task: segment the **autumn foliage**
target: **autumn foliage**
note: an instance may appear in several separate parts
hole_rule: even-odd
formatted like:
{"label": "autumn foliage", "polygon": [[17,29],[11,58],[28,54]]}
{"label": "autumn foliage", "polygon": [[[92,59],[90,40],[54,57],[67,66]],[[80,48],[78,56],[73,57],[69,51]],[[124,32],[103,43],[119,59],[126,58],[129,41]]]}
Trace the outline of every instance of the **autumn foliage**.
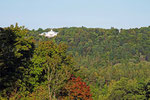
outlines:
{"label": "autumn foliage", "polygon": [[86,85],[86,83],[82,81],[83,80],[79,77],[76,78],[72,75],[65,88],[66,89],[68,93],[69,99],[74,100],[93,100],[92,97],[91,93],[90,92],[90,87]]}

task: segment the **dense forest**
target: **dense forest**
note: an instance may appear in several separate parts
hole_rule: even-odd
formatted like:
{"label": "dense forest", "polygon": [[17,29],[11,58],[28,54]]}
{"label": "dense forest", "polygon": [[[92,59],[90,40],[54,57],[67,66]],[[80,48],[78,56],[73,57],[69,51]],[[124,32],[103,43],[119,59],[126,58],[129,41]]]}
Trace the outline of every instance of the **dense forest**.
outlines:
{"label": "dense forest", "polygon": [[47,32],[51,30],[50,28],[44,29],[40,28],[36,30],[30,30],[16,24],[15,26],[12,25],[9,27],[0,28],[0,99],[5,100],[73,100],[150,100],[150,26],[146,27],[127,29],[117,29],[113,27],[109,29],[97,28],[75,27],[70,27],[58,28],[52,29],[57,32],[59,32],[57,36],[50,38],[38,35],[43,32]]}

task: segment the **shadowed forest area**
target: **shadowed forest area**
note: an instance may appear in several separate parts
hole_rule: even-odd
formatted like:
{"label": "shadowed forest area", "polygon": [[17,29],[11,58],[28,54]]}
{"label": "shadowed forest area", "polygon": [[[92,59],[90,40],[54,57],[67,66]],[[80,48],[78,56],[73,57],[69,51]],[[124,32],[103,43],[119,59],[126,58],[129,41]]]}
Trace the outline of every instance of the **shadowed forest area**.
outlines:
{"label": "shadowed forest area", "polygon": [[149,100],[150,98],[150,26],[146,27],[127,29],[117,29],[113,27],[109,29],[97,28],[75,27],[53,28],[54,31],[58,32],[57,36],[50,38],[38,35],[44,32],[47,32],[51,30],[50,28],[44,29],[40,28],[36,30],[35,29],[31,30],[28,29],[23,26],[19,26],[16,24],[9,27],[4,27],[0,28],[0,100]]}

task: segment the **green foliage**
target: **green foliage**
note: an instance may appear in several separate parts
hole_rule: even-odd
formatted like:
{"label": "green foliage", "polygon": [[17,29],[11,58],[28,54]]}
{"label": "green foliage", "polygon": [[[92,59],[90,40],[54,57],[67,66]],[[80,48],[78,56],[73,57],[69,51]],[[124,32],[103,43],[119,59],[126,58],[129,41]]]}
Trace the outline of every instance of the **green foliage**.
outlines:
{"label": "green foliage", "polygon": [[[54,29],[54,30],[59,32],[59,34],[55,37],[50,39],[39,36],[40,32],[37,30],[31,31],[30,35],[34,36],[34,32],[35,33],[37,37],[34,38],[37,40],[52,40],[59,44],[59,43],[63,42],[67,44],[69,46],[68,51],[68,52],[73,54],[75,59],[75,62],[78,62],[76,66],[82,66],[93,67],[97,68],[98,67],[104,67],[110,65],[114,65],[118,63],[125,63],[130,61],[134,62],[138,62],[142,60],[150,61],[150,50],[149,52],[150,46],[150,27],[137,28],[133,29],[121,29],[119,33],[119,30],[114,28],[109,29],[93,28],[88,28],[82,27],[80,28],[72,27],[70,28],[64,28]],[[42,31],[48,31],[48,29],[47,29]]]}
{"label": "green foliage", "polygon": [[16,26],[11,25],[10,27],[0,29],[0,74],[1,72],[0,81],[0,91],[3,95],[4,96],[8,96],[9,98],[11,91],[13,91],[15,88],[17,91],[19,90],[21,85],[26,81],[24,80],[26,72],[28,68],[29,63],[33,53],[34,47],[34,43],[32,42],[32,38],[27,35],[27,29],[23,28],[25,27],[19,27],[16,23]]}
{"label": "green foliage", "polygon": [[[53,30],[59,32],[58,36],[51,38],[47,38],[43,36],[39,36],[40,33],[50,31],[49,28],[44,30],[40,28],[37,30],[28,30],[23,27],[13,26],[6,28],[0,28],[0,72],[2,73],[0,79],[0,85],[2,85],[0,94],[8,98],[14,94],[16,100],[18,95],[22,98],[33,99],[33,98],[40,99],[44,98],[47,99],[51,99],[47,96],[52,96],[56,99],[60,94],[62,92],[61,89],[66,83],[66,81],[74,70],[72,58],[69,54],[72,54],[77,67],[76,68],[77,73],[75,73],[76,76],[80,76],[91,88],[92,96],[94,100],[146,100],[150,99],[150,61],[150,27],[146,27],[131,29],[123,29],[119,30],[112,27],[111,29],[91,28],[82,27],[60,28]],[[29,36],[34,36],[34,43],[31,38]],[[68,44],[68,49],[63,43]],[[40,95],[39,91],[43,91],[43,94]],[[36,51],[34,48],[34,44],[35,43]],[[35,54],[33,56],[33,49]],[[23,91],[18,91],[18,89],[21,90]]]}
{"label": "green foliage", "polygon": [[[101,99],[99,100],[107,99],[110,94],[110,91],[112,91],[114,83],[118,82],[123,77],[127,78],[130,80],[137,81],[141,81],[141,79],[144,83],[149,77],[150,69],[149,70],[150,52],[150,27],[146,27],[131,29],[123,29],[119,30],[114,28],[108,29],[94,28],[78,27],[80,28],[74,27],[70,27],[72,28],[65,28],[53,29],[58,32],[60,33],[55,37],[49,39],[44,37],[38,36],[34,38],[37,40],[43,41],[48,40],[52,40],[56,42],[58,44],[62,42],[66,43],[69,47],[67,51],[67,53],[72,53],[76,63],[76,66],[79,66],[80,69],[76,75],[81,77],[85,82],[92,87],[91,90],[93,93],[93,98],[96,100]],[[34,32],[32,31],[28,33],[32,36],[34,33],[39,34],[40,34],[39,30],[34,30]],[[42,30],[42,32],[50,31],[47,28],[46,30]],[[143,98],[141,96],[137,95],[135,96],[141,98]],[[133,96],[129,96],[134,98],[136,98]],[[120,96],[122,91],[120,92]]]}
{"label": "green foliage", "polygon": [[146,91],[145,93],[144,87],[144,83],[142,84],[143,83],[139,83],[135,80],[130,80],[126,78],[122,78],[117,82],[115,83],[109,97],[107,98],[110,100],[118,100],[122,99],[123,100],[143,100],[147,99],[145,95]]}
{"label": "green foliage", "polygon": [[32,86],[36,87],[40,84],[47,84],[50,89],[50,94],[51,96],[55,95],[61,91],[59,91],[64,85],[66,80],[68,80],[68,79],[73,72],[74,71],[72,57],[70,55],[66,55],[66,50],[67,46],[63,44],[60,44],[58,45],[52,42],[46,41],[48,42],[43,42],[39,43],[39,44],[38,48],[36,48],[34,55],[32,59],[32,64],[30,68],[31,71],[30,72],[31,77],[28,79],[31,81],[29,81]]}

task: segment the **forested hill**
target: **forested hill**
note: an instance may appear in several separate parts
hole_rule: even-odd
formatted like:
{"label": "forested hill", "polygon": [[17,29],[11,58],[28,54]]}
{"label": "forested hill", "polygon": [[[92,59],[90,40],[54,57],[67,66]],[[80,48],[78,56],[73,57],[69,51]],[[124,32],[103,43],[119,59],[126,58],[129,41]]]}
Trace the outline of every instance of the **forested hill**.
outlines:
{"label": "forested hill", "polygon": [[150,27],[146,27],[131,29],[123,29],[119,30],[114,28],[109,29],[95,28],[77,27],[52,29],[57,32],[59,32],[58,35],[52,38],[48,38],[38,35],[43,32],[47,32],[51,30],[49,29],[44,30],[40,28],[37,30],[27,30],[24,26],[20,26],[16,25],[11,25],[10,27],[0,28],[0,100],[34,100],[32,99],[41,100],[85,100],[150,100]]}
{"label": "forested hill", "polygon": [[118,63],[137,62],[145,60],[146,61],[150,61],[150,26],[148,27],[137,28],[131,29],[117,29],[113,28],[109,29],[95,28],[88,28],[84,27],[78,28],[77,27],[65,28],[53,29],[58,32],[60,33],[55,37],[50,39],[48,38],[42,37],[37,34],[51,30],[49,29],[44,29],[46,30],[41,29],[35,30],[30,31],[30,34],[37,40],[43,41],[46,40],[53,40],[57,43],[64,42],[69,46],[68,51],[68,52],[73,54],[75,59],[75,60],[79,66],[92,67],[98,68],[99,67],[104,67],[110,65],[114,65]]}
{"label": "forested hill", "polygon": [[57,36],[49,39],[38,35],[42,32],[50,31],[50,29],[44,29],[33,30],[28,33],[33,36],[36,41],[43,41],[52,40],[57,43],[64,43],[68,45],[68,48],[67,52],[72,54],[74,58],[77,67],[79,67],[79,72],[78,70],[77,75],[81,77],[90,87],[92,92],[92,96],[94,100],[118,100],[122,99],[127,100],[127,99],[136,100],[147,100],[150,96],[150,90],[149,86],[150,82],[150,27],[145,27],[129,29],[120,29],[112,28],[110,29],[94,28],[79,27],[61,28],[55,29],[53,30],[60,33]]}

